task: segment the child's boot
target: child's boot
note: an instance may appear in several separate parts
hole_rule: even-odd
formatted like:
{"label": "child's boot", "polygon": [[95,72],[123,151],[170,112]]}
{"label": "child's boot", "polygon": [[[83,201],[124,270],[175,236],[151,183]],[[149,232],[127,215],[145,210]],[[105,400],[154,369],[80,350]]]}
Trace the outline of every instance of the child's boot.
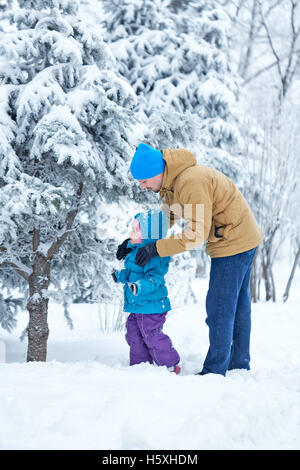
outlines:
{"label": "child's boot", "polygon": [[176,366],[168,367],[168,369],[169,371],[175,373],[176,375],[180,374],[181,369],[179,365],[174,365]]}

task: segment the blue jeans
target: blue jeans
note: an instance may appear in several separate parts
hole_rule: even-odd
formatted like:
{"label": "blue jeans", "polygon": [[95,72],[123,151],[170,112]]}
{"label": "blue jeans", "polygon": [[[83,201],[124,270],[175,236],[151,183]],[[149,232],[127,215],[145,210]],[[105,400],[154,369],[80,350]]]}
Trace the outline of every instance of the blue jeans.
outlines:
{"label": "blue jeans", "polygon": [[206,305],[207,317],[206,322],[209,328],[209,349],[203,367],[201,374],[213,373],[225,375],[227,370],[234,369],[250,369],[250,350],[251,312],[251,300],[249,288],[249,284],[252,264],[256,249],[257,248],[228,257],[212,258],[211,262],[209,286],[206,298]]}

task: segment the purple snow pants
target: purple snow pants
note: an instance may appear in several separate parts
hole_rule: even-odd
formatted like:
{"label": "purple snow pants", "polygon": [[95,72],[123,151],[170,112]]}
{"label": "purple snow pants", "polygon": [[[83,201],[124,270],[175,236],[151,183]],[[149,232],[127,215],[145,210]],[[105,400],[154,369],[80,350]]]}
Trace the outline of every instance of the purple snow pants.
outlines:
{"label": "purple snow pants", "polygon": [[179,364],[180,358],[173,346],[170,338],[162,332],[162,328],[165,321],[167,312],[160,314],[130,314],[127,319],[126,326],[127,331],[125,336],[126,340],[130,347],[130,365],[138,364],[144,362],[156,363],[157,365],[169,367]]}

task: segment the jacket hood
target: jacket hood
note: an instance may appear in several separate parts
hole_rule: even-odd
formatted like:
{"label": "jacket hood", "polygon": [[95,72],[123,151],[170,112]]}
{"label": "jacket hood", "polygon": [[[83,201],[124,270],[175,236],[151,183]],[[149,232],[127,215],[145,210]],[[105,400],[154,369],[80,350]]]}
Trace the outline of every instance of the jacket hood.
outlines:
{"label": "jacket hood", "polygon": [[167,149],[163,151],[163,157],[166,163],[163,177],[162,186],[160,191],[160,195],[162,198],[167,190],[172,190],[176,177],[183,171],[189,167],[197,165],[197,161],[195,155],[191,152],[185,149]]}
{"label": "jacket hood", "polygon": [[164,211],[156,209],[152,209],[146,212],[141,212],[135,215],[135,219],[137,219],[139,223],[141,229],[142,237],[142,243],[132,244],[130,240],[129,240],[126,247],[141,247],[151,243],[155,242],[160,239],[165,238],[168,230],[168,216]]}

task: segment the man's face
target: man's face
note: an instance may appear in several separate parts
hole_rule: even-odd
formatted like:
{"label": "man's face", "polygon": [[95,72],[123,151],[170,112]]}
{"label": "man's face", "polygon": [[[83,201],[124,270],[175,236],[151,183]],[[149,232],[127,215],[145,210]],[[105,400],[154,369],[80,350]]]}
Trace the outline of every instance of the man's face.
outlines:
{"label": "man's face", "polygon": [[151,178],[140,180],[138,180],[139,183],[141,187],[141,189],[146,190],[144,189],[150,190],[156,193],[158,193],[160,190],[162,185],[163,177],[163,173],[160,174],[155,176]]}

